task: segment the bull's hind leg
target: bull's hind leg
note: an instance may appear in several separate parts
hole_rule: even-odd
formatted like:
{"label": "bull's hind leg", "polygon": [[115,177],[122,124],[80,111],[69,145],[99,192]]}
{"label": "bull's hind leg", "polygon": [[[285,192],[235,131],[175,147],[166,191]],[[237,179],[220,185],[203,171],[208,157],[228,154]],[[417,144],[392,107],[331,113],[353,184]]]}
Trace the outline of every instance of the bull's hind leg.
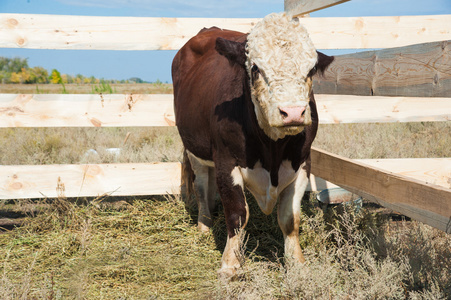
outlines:
{"label": "bull's hind leg", "polygon": [[284,236],[284,244],[285,256],[287,259],[297,261],[303,263],[305,260],[300,247],[299,242],[300,209],[301,201],[308,183],[307,173],[303,168],[299,168],[297,179],[292,183],[281,193],[278,208],[278,222]]}
{"label": "bull's hind leg", "polygon": [[195,175],[194,184],[195,195],[197,200],[198,206],[198,227],[202,232],[207,233],[212,225],[212,218],[211,213],[214,207],[214,200],[216,189],[215,185],[214,170],[210,162],[199,159],[195,156],[192,153],[188,152],[188,157],[191,164],[192,169]]}

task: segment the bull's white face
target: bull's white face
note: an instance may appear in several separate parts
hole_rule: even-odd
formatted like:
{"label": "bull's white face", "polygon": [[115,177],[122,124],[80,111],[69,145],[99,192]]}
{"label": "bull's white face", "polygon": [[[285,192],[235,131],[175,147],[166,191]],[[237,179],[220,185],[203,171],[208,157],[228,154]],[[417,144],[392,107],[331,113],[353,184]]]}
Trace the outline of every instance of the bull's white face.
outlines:
{"label": "bull's white face", "polygon": [[250,80],[252,99],[259,125],[268,136],[274,140],[283,138],[287,135],[296,135],[312,122],[310,114],[309,100],[312,87],[311,72],[314,68],[317,61],[317,52],[307,33],[306,29],[296,20],[283,13],[269,15],[256,24],[248,36],[246,47],[246,66]]}

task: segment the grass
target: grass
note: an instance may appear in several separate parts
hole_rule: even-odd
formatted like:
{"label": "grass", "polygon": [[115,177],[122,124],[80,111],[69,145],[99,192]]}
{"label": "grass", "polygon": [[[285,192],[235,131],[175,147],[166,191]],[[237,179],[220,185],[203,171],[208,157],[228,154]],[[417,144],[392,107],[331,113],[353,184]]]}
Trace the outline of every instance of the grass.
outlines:
{"label": "grass", "polygon": [[[334,207],[325,212],[317,208],[313,194],[302,202],[300,242],[308,263],[301,267],[283,259],[283,237],[278,227],[276,214],[263,215],[249,194],[250,220],[243,236],[242,250],[245,260],[237,280],[224,284],[218,281],[216,273],[226,241],[225,220],[220,206],[210,235],[201,235],[196,227],[197,213],[195,208],[187,208],[180,197],[66,199],[60,187],[60,197],[56,199],[0,201],[0,215],[11,219],[21,218],[21,226],[0,232],[0,299],[447,299],[451,297],[451,236],[416,221],[393,221],[389,213],[378,213],[368,202],[358,214],[351,208]],[[0,149],[0,165],[15,164],[43,164],[180,161],[182,144],[175,128],[0,128],[0,138],[5,146]],[[321,125],[314,146],[352,158],[441,157],[451,157],[450,122],[436,123],[365,124]],[[164,84],[152,85],[111,86],[118,93],[160,93],[172,89]],[[29,93],[50,91],[51,85],[31,86]],[[66,85],[68,93],[82,92],[85,87]],[[120,156],[110,155],[107,148],[121,148]],[[86,93],[92,92],[92,87],[88,85]],[[20,89],[11,93],[28,92]]]}
{"label": "grass", "polygon": [[218,211],[211,235],[203,235],[197,231],[195,211],[186,210],[183,201],[176,197],[156,197],[149,199],[132,199],[110,202],[106,199],[97,199],[84,204],[71,202],[62,197],[53,201],[42,201],[40,210],[22,226],[0,235],[0,298],[6,299],[263,299],[445,299],[451,292],[451,236],[416,222],[393,222],[366,209],[356,214],[353,210],[331,209],[325,213],[317,208],[313,200],[304,199],[300,239],[308,262],[302,267],[284,261],[281,253],[283,239],[277,225],[276,213],[266,216],[261,213],[254,201],[249,201],[251,216],[242,246],[246,260],[237,280],[226,284],[218,283],[216,272],[220,265],[221,254],[225,241],[224,215]]}
{"label": "grass", "polygon": [[[161,128],[0,128],[0,138],[7,147],[0,148],[0,164],[4,165],[23,164],[63,164],[86,163],[132,163],[162,161],[180,161],[182,144],[175,127],[164,127]],[[451,139],[444,133],[451,132],[451,122],[432,122],[428,123],[362,124],[321,125],[313,146],[351,158],[392,158],[451,157]],[[117,156],[107,152],[107,148],[121,148],[121,153]]]}
{"label": "grass", "polygon": [[[89,163],[122,163],[168,161],[178,161],[181,156],[181,141],[178,136],[176,128],[167,127],[163,128],[14,128],[0,129],[0,139],[10,147],[0,148],[0,164],[4,165],[25,164],[66,164]],[[106,150],[110,148],[121,148],[121,155],[113,155]]]}
{"label": "grass", "polygon": [[92,88],[92,93],[95,94],[109,93],[110,94],[116,93],[116,90],[112,87],[110,83],[108,83],[103,80],[102,79],[98,85],[93,85]]}
{"label": "grass", "polygon": [[318,132],[317,137],[314,142],[314,146],[353,159],[378,158],[418,158],[451,157],[451,139],[448,133],[451,132],[451,122],[420,122],[416,123],[395,123],[361,124],[321,125]]}
{"label": "grass", "polygon": [[[84,206],[76,205],[63,199],[53,202],[35,218],[16,230],[0,235],[2,275],[1,299],[36,298],[65,299],[69,298],[86,299],[144,299],[174,295],[188,295],[194,288],[202,285],[201,279],[207,274],[207,269],[214,276],[214,268],[212,264],[220,258],[219,254],[209,250],[212,242],[200,235],[194,227],[189,225],[189,217],[182,206],[173,199],[136,200],[131,204],[124,202],[116,209],[94,202]],[[191,260],[205,260],[195,268],[191,267]],[[185,243],[188,239],[192,243],[188,249]]]}
{"label": "grass", "polygon": [[[82,84],[64,84],[65,93],[72,94],[88,94],[101,92],[106,93],[114,92],[115,93],[149,94],[172,93],[172,84],[166,84],[160,83],[127,84]],[[28,94],[32,94],[36,93],[41,94],[58,94],[62,93],[62,86],[58,84],[0,84],[0,93],[21,94],[19,93]]]}

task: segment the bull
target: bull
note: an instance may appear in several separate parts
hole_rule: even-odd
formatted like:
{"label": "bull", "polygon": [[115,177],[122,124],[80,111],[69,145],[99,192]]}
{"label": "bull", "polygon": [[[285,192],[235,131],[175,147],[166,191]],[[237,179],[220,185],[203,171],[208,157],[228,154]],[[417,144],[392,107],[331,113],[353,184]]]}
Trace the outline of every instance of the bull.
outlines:
{"label": "bull", "polygon": [[201,231],[208,232],[212,224],[211,213],[215,206],[215,193],[219,193],[223,205],[228,236],[221,262],[220,274],[232,277],[240,266],[238,231],[246,227],[249,217],[249,209],[244,193],[245,187],[252,193],[263,213],[270,214],[278,202],[277,214],[279,225],[284,237],[284,257],[290,257],[301,263],[305,261],[299,243],[300,203],[308,183],[310,168],[310,149],[318,129],[318,115],[312,88],[312,77],[318,72],[323,73],[334,59],[316,51],[307,31],[297,18],[292,18],[284,13],[275,13],[267,16],[257,23],[248,34],[214,27],[202,30],[182,47],[173,60],[172,71],[176,125],[184,145],[184,179],[194,189],[199,209],[198,226]]}

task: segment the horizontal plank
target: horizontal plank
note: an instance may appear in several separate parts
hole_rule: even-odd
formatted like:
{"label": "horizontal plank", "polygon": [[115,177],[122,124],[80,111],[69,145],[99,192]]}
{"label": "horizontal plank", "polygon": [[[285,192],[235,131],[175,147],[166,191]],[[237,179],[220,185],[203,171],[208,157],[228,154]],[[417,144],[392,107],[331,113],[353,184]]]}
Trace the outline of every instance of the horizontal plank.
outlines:
{"label": "horizontal plank", "polygon": [[451,93],[451,40],[388,49],[335,56],[335,60],[326,71],[324,77],[314,77],[314,93],[333,94],[388,96],[427,97],[449,97]]}
{"label": "horizontal plank", "polygon": [[383,170],[363,163],[354,161],[316,148],[312,148],[311,156],[312,162],[312,167],[311,172],[317,176],[334,183],[349,191],[417,220],[430,225],[446,232],[451,233],[451,189],[428,183],[423,182],[413,178]]}
{"label": "horizontal plank", "polygon": [[370,96],[332,95],[319,94],[321,95],[315,95],[320,122],[322,124],[357,123],[376,123],[399,122],[445,121],[451,120],[451,98],[427,97],[392,97]]}
{"label": "horizontal plank", "polygon": [[20,95],[8,94],[0,94],[0,127],[113,127],[136,126],[163,126],[174,125],[173,104],[173,98],[172,94],[123,95],[117,94],[99,95],[67,94],[63,95],[51,94],[24,94]]}
{"label": "horizontal plank", "polygon": [[[252,28],[259,19],[167,18],[109,17],[45,15],[15,14],[5,13],[0,15],[0,48],[62,49],[113,50],[175,50],[179,49],[202,28],[216,26],[221,28],[247,32]],[[426,16],[355,17],[333,18],[305,18],[301,21],[306,27],[313,42],[318,49],[354,49],[399,47],[413,44],[447,40],[451,39],[451,15],[434,15]]]}
{"label": "horizontal plank", "polygon": [[351,0],[314,0],[316,1],[308,0],[284,0],[284,9],[289,15],[296,16],[309,13],[326,8],[346,2]]}
{"label": "horizontal plank", "polygon": [[[0,94],[0,127],[86,127],[171,126],[176,125],[173,110],[173,95],[169,94],[134,95],[106,94],[108,95],[56,94],[19,94]],[[321,124],[356,123],[387,122],[444,121],[451,120],[451,98],[382,97],[335,95],[315,95]]]}
{"label": "horizontal plank", "polygon": [[[408,177],[416,179],[425,183],[436,185],[451,189],[451,158],[397,158],[393,159],[360,159],[352,160],[361,163],[387,171]],[[338,187],[337,185],[311,174],[308,190],[317,191]]]}
{"label": "horizontal plank", "polygon": [[446,188],[451,189],[451,158],[398,158],[394,159],[357,159],[355,161],[404,176],[422,181],[428,184],[438,185]]}
{"label": "horizontal plank", "polygon": [[[44,165],[0,166],[0,199],[8,199],[57,197],[57,189],[58,177],[65,186],[65,197],[96,196],[106,194],[114,196],[156,195],[169,193],[174,194],[180,193],[180,163],[151,163],[117,164],[59,165]],[[423,158],[421,159],[373,159],[355,160],[359,163],[362,163],[425,182],[451,188],[451,158]],[[320,191],[324,189],[337,187],[337,185],[311,174],[307,191]]]}
{"label": "horizontal plank", "polygon": [[54,49],[116,50],[175,50],[181,48],[186,42],[190,38],[203,28],[214,26],[245,32],[249,31],[258,19],[173,18],[123,17],[103,17],[81,16],[11,14],[0,14],[0,47],[15,48]]}
{"label": "horizontal plank", "polygon": [[114,196],[156,195],[180,193],[181,171],[179,163],[141,163],[139,164],[118,164],[74,165],[33,165],[11,166],[0,166],[0,199],[43,198],[47,197],[54,198],[58,196],[57,186],[59,182],[65,185],[64,196],[69,197],[94,197],[106,194]]}

